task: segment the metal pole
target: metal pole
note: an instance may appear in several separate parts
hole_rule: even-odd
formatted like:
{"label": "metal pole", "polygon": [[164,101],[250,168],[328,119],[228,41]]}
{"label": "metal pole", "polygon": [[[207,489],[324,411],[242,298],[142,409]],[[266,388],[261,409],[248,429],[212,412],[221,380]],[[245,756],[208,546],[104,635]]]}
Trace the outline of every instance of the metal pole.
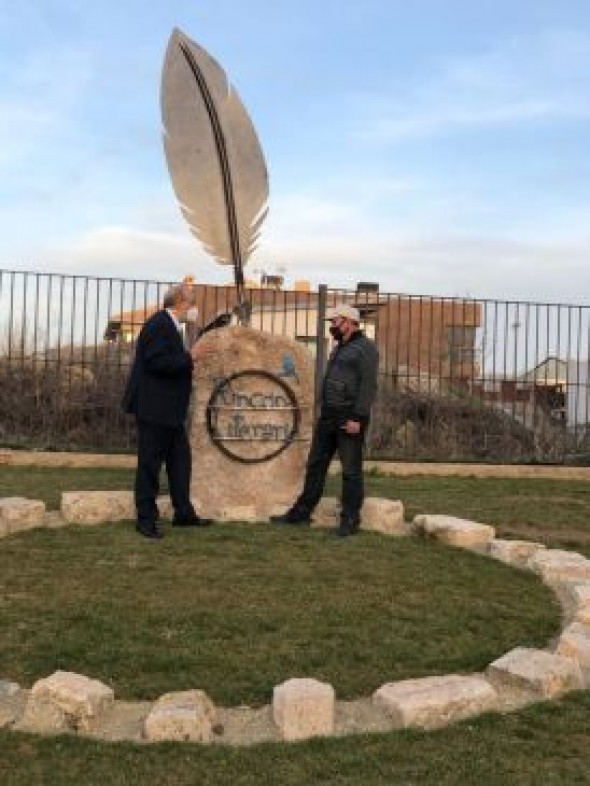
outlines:
{"label": "metal pole", "polygon": [[325,323],[327,310],[327,285],[321,284],[318,290],[316,331],[316,347],[315,370],[315,394],[314,421],[317,421],[320,412],[323,381],[326,363]]}

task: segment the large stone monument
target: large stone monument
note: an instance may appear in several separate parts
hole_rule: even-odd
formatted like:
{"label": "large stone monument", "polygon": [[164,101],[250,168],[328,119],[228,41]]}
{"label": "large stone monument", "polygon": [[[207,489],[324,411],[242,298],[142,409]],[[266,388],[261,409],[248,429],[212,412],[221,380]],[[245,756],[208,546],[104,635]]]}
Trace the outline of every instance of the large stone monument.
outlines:
{"label": "large stone monument", "polygon": [[191,493],[200,514],[219,519],[261,519],[292,504],[299,490],[312,429],[313,407],[313,365],[308,349],[287,337],[273,335],[249,328],[251,309],[245,288],[243,268],[256,246],[260,228],[267,212],[268,180],[266,165],[255,129],[239,97],[220,65],[201,47],[176,28],[170,37],[163,70],[161,99],[165,151],[173,187],[191,231],[219,263],[233,266],[236,292],[235,314],[241,325],[214,330],[200,339],[215,347],[208,360],[198,363],[190,433],[193,458]]}
{"label": "large stone monument", "polygon": [[215,352],[197,367],[190,436],[194,465],[190,492],[201,514],[221,520],[260,520],[290,505],[299,492],[312,429],[313,407],[313,372],[311,355],[304,346],[291,339],[240,326],[233,326],[208,333],[201,340],[214,346]]}

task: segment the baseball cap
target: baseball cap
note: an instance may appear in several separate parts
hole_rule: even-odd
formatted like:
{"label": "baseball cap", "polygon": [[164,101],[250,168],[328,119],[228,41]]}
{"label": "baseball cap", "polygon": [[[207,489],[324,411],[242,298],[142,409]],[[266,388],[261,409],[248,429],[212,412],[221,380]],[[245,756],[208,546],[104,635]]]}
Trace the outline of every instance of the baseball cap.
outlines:
{"label": "baseball cap", "polygon": [[339,304],[334,307],[327,310],[326,319],[329,320],[339,317],[346,318],[357,323],[360,323],[360,313],[358,309],[347,304]]}

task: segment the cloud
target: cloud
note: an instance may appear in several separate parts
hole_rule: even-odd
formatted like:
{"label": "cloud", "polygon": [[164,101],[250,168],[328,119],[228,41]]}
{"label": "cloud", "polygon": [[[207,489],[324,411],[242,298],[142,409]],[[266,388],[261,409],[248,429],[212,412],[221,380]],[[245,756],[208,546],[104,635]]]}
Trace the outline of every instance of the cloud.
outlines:
{"label": "cloud", "polygon": [[461,58],[450,58],[440,64],[438,72],[434,72],[434,63],[427,78],[402,86],[385,97],[379,97],[368,110],[372,116],[362,133],[369,141],[392,142],[410,138],[431,136],[475,128],[490,128],[542,121],[587,120],[590,116],[587,96],[590,89],[590,67],[587,56],[590,40],[590,34],[573,31],[556,31],[525,37],[513,37],[484,54],[477,54]]}
{"label": "cloud", "polygon": [[371,232],[352,239],[322,238],[306,235],[282,244],[270,245],[269,256],[286,264],[289,278],[308,278],[316,284],[323,283],[337,287],[354,287],[359,280],[380,282],[382,291],[416,294],[450,296],[573,302],[585,302],[590,288],[590,273],[588,245],[527,243],[473,235],[467,237],[437,234],[427,238],[416,235],[394,240],[390,235]]}
{"label": "cloud", "polygon": [[375,216],[345,202],[326,200],[309,193],[280,198],[264,232],[259,255],[263,268],[285,268],[288,280],[307,278],[315,284],[324,283],[336,287],[354,287],[359,280],[379,282],[383,291],[419,294],[583,302],[590,290],[590,236],[589,231],[574,233],[564,213],[562,232],[557,231],[558,224],[553,224],[547,237],[537,222],[536,232],[528,236],[508,232],[491,235],[475,228],[469,231],[454,230],[443,221],[430,224],[422,220],[418,207],[405,221],[377,220]]}
{"label": "cloud", "polygon": [[427,136],[469,129],[511,125],[538,120],[568,116],[572,118],[590,117],[590,110],[581,107],[579,103],[571,104],[561,101],[554,101],[538,99],[513,99],[493,105],[479,105],[474,101],[471,105],[435,107],[430,109],[416,112],[407,116],[389,117],[378,122],[373,129],[375,137],[391,141],[422,136]]}
{"label": "cloud", "polygon": [[[248,276],[259,270],[285,273],[287,284],[302,277],[316,285],[324,283],[332,287],[355,287],[358,281],[378,281],[383,292],[551,301],[584,303],[590,290],[590,235],[554,232],[545,237],[541,230],[530,237],[488,235],[480,231],[461,232],[445,229],[442,224],[426,227],[418,218],[393,226],[344,201],[330,200],[308,193],[279,196],[263,231],[260,247],[245,269]],[[44,261],[34,267],[42,271],[117,278],[164,281],[178,280],[188,273],[208,283],[227,283],[233,280],[233,269],[217,264],[191,235],[173,204],[157,200],[137,208],[131,225],[107,224],[38,250],[33,256]]]}
{"label": "cloud", "polygon": [[47,250],[44,256],[43,269],[81,275],[163,281],[179,280],[190,272],[199,279],[217,283],[231,279],[230,270],[216,263],[203,251],[188,232],[155,229],[149,230],[124,226],[103,226],[80,235],[69,242]]}

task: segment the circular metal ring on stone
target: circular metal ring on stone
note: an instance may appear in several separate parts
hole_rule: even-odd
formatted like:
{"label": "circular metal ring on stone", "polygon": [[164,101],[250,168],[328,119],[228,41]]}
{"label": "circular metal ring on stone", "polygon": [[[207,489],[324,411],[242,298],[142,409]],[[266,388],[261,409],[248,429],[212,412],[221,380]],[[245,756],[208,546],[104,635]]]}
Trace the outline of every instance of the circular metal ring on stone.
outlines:
{"label": "circular metal ring on stone", "polygon": [[[206,421],[208,433],[212,441],[222,453],[232,460],[247,464],[262,463],[273,459],[285,450],[295,439],[300,427],[301,411],[296,396],[287,383],[272,373],[262,370],[243,370],[232,374],[219,381],[214,387],[206,407]],[[234,380],[253,377],[269,381],[278,386],[288,399],[290,406],[284,407],[268,408],[264,407],[256,408],[260,411],[267,409],[271,411],[284,411],[290,413],[292,420],[289,433],[280,443],[278,447],[261,456],[253,457],[243,456],[231,450],[228,446],[228,438],[224,438],[218,431],[217,422],[219,408],[216,403],[221,394],[228,388]],[[223,407],[231,410],[240,411],[242,407]],[[236,441],[244,442],[253,441],[247,439],[237,439]]]}

